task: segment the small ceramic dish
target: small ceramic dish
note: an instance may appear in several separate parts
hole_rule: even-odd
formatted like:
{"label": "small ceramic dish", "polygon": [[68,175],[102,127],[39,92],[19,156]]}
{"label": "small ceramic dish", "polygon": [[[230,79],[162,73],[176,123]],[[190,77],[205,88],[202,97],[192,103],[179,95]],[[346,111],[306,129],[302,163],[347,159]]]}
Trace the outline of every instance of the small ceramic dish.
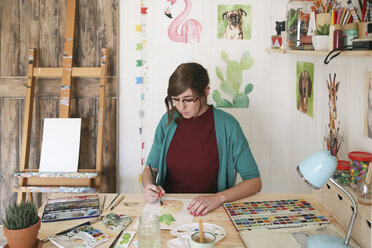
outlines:
{"label": "small ceramic dish", "polygon": [[[187,247],[187,239],[194,233],[199,231],[199,224],[197,223],[191,223],[187,224],[181,225],[172,229],[171,228],[170,234],[176,236],[178,237],[176,238],[168,241],[167,244],[169,248]],[[220,226],[214,224],[208,223],[203,223],[203,231],[213,233],[216,237],[216,243],[221,240],[226,236],[226,231]]]}

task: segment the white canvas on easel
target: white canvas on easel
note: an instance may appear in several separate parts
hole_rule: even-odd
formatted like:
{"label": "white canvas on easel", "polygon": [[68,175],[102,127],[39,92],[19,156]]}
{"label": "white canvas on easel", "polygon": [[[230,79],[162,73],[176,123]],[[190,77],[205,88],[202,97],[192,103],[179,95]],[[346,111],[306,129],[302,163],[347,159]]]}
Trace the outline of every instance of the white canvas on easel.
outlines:
{"label": "white canvas on easel", "polygon": [[77,172],[78,168],[80,142],[81,122],[81,118],[45,118],[44,123],[43,136],[40,161],[39,172]]}

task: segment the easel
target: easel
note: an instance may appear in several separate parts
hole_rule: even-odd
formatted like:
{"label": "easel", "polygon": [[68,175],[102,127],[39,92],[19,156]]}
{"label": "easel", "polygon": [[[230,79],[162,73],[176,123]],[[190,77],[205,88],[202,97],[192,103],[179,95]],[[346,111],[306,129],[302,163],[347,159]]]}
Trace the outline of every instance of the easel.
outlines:
{"label": "easel", "polygon": [[[32,201],[32,192],[54,192],[77,193],[101,191],[101,184],[103,153],[103,140],[105,113],[107,62],[107,53],[106,48],[102,49],[101,62],[101,67],[72,67],[75,23],[76,0],[67,0],[66,23],[66,28],[64,40],[64,48],[63,63],[62,67],[56,68],[44,67],[36,67],[37,60],[36,53],[36,49],[30,49],[29,55],[27,88],[25,106],[23,131],[21,153],[20,167],[19,172],[15,174],[19,179],[18,186],[12,191],[17,192],[17,203],[27,199]],[[97,153],[95,169],[79,169],[77,173],[40,173],[38,169],[28,169],[33,108],[34,103],[35,77],[50,77],[55,78],[62,77],[62,81],[60,93],[60,101],[59,105],[60,109],[59,118],[69,118],[70,112],[71,90],[71,81],[72,77],[99,77],[100,79],[97,144],[96,149]]]}

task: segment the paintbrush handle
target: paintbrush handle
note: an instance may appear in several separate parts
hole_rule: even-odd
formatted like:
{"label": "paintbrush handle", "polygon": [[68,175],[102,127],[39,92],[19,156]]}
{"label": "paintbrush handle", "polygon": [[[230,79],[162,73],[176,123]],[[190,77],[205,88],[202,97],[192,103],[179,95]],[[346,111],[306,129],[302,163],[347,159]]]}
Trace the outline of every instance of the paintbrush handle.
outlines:
{"label": "paintbrush handle", "polygon": [[154,173],[150,164],[149,165],[150,171],[153,181],[154,185],[158,187],[157,183],[156,182],[156,177]]}
{"label": "paintbrush handle", "polygon": [[101,208],[101,214],[102,214],[104,207],[106,199],[106,195],[105,194]]}
{"label": "paintbrush handle", "polygon": [[122,229],[115,239],[111,244],[109,247],[109,248],[113,248],[116,244],[118,241],[124,230],[125,229]]}
{"label": "paintbrush handle", "polygon": [[106,210],[108,209],[117,198],[120,194],[119,192],[107,207]]}
{"label": "paintbrush handle", "polygon": [[120,199],[109,209],[112,210],[117,206],[118,206],[120,202],[124,199],[124,196],[120,197],[122,198],[118,198]]}
{"label": "paintbrush handle", "polygon": [[203,227],[203,223],[202,219],[199,219],[199,231],[200,243],[204,243],[204,234]]}
{"label": "paintbrush handle", "polygon": [[152,178],[153,178],[154,185],[158,188],[159,192],[160,204],[163,205],[163,201],[162,197],[160,197],[161,190],[160,189],[157,183],[156,182],[156,178],[152,169],[151,165],[149,164],[148,164]]}

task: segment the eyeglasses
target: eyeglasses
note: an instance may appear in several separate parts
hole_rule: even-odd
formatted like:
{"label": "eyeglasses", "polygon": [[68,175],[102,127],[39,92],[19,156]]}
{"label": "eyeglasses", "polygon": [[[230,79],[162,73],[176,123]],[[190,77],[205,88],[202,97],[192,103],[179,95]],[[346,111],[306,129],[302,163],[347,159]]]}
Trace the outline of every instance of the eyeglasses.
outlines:
{"label": "eyeglasses", "polygon": [[195,97],[189,97],[182,99],[177,98],[175,97],[171,97],[172,106],[173,105],[179,105],[180,103],[181,102],[186,105],[188,105],[192,103],[195,103],[198,99],[200,97],[193,98]]}

